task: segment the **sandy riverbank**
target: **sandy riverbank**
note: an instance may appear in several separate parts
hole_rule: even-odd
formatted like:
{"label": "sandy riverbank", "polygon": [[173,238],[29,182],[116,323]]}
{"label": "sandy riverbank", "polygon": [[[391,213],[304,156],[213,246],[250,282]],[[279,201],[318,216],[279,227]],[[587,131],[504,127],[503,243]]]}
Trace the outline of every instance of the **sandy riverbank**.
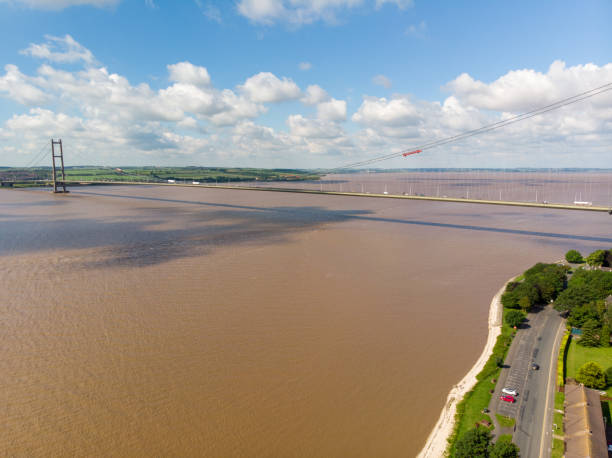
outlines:
{"label": "sandy riverbank", "polygon": [[482,369],[486,363],[492,352],[497,339],[501,332],[503,308],[501,302],[501,296],[506,287],[507,282],[495,295],[491,301],[488,322],[488,337],[484,348],[480,356],[474,365],[461,381],[451,389],[444,407],[437,422],[429,436],[424,447],[419,454],[417,458],[438,458],[443,456],[447,446],[447,440],[453,430],[455,419],[457,403],[461,401],[467,392],[469,392],[477,382],[476,376]]}

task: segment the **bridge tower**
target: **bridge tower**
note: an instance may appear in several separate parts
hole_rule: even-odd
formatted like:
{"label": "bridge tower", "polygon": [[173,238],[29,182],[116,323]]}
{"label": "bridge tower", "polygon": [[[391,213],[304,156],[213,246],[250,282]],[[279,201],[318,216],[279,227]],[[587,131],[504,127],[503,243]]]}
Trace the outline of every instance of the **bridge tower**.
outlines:
{"label": "bridge tower", "polygon": [[[53,193],[65,193],[70,192],[66,190],[64,163],[63,154],[62,140],[60,139],[57,140],[51,139],[52,162],[53,184]],[[56,145],[58,146],[59,154],[56,154]],[[58,164],[55,159],[60,159],[60,163]]]}

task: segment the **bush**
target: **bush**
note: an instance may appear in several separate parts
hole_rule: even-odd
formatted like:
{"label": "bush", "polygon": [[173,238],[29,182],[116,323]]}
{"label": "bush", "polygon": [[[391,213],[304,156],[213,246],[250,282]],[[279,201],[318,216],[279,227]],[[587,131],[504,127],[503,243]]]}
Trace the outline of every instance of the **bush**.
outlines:
{"label": "bush", "polygon": [[571,263],[583,263],[584,261],[582,257],[581,253],[576,250],[570,250],[566,253],[565,258],[566,260]]}
{"label": "bush", "polygon": [[566,331],[562,339],[561,343],[558,357],[557,372],[557,386],[560,387],[564,386],[565,376],[565,360],[566,352],[568,348],[571,335],[569,331]]}
{"label": "bush", "polygon": [[579,383],[581,383],[590,388],[601,389],[605,389],[607,385],[606,376],[601,366],[595,362],[590,361],[586,363],[579,369],[576,379]]}

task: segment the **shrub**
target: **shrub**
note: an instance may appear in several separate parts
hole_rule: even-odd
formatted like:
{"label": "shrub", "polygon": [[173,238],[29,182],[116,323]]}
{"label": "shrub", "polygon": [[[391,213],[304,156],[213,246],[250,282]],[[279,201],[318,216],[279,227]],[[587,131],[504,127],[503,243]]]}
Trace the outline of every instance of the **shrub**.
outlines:
{"label": "shrub", "polygon": [[557,383],[558,387],[564,386],[565,377],[565,357],[571,335],[569,331],[566,331],[563,337],[561,342],[560,349],[558,357],[557,372]]}
{"label": "shrub", "polygon": [[584,261],[580,252],[576,250],[570,250],[566,253],[565,258],[566,260],[571,263],[583,263]]}
{"label": "shrub", "polygon": [[588,387],[598,389],[602,389],[606,388],[607,384],[606,380],[606,376],[601,366],[595,362],[586,362],[579,370],[576,379],[578,382],[583,384]]}

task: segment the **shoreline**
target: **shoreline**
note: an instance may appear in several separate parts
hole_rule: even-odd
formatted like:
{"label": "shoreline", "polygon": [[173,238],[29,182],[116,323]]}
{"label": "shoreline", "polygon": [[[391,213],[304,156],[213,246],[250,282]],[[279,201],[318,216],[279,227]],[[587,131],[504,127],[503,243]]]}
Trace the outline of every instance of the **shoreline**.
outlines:
{"label": "shoreline", "polygon": [[492,353],[497,337],[501,334],[503,307],[501,303],[501,296],[505,289],[507,284],[517,277],[511,277],[494,296],[490,304],[488,322],[488,336],[484,349],[476,362],[465,376],[451,390],[438,420],[427,439],[425,444],[417,456],[419,458],[438,458],[443,456],[448,446],[447,440],[453,432],[457,405],[474,386],[477,381],[476,376],[483,368]]}

